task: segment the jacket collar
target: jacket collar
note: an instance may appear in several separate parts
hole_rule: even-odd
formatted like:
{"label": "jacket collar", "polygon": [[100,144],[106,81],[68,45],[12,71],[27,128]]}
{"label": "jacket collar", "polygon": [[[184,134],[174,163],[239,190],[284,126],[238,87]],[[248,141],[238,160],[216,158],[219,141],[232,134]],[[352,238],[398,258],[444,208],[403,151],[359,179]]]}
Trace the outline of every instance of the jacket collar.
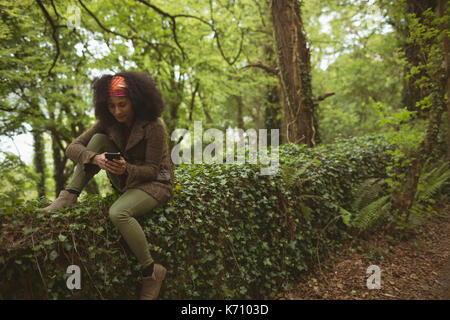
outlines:
{"label": "jacket collar", "polygon": [[137,117],[131,129],[130,135],[127,142],[126,146],[124,145],[123,128],[121,124],[115,123],[112,127],[110,131],[111,138],[116,145],[122,150],[126,152],[133,147],[142,140],[145,136],[145,126],[151,122],[148,120],[142,119]]}
{"label": "jacket collar", "polygon": [[130,135],[128,139],[128,142],[125,148],[125,152],[132,148],[133,147],[140,141],[145,137],[145,126],[149,124],[151,122],[149,121],[144,119],[138,118],[136,118],[134,123],[131,129]]}

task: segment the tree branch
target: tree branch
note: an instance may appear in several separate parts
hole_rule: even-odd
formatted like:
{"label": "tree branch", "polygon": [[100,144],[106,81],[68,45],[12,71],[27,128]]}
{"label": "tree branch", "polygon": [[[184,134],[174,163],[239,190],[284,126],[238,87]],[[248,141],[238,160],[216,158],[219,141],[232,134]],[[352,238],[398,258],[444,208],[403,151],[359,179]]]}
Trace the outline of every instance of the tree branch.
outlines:
{"label": "tree branch", "polygon": [[235,58],[230,62],[226,57],[223,51],[220,40],[219,36],[220,34],[216,28],[215,29],[214,23],[215,23],[213,15],[213,9],[212,0],[209,0],[210,8],[211,20],[213,24],[208,23],[208,24],[214,32],[214,37],[216,40],[218,47],[219,51],[221,54],[223,58],[230,66],[234,64],[237,60],[241,53],[242,49],[244,34],[244,32],[241,28],[241,38],[240,47],[238,52]]}
{"label": "tree branch", "polygon": [[330,92],[325,94],[324,94],[318,97],[317,96],[317,101],[321,101],[333,95],[335,95],[335,92]]}
{"label": "tree branch", "polygon": [[[146,39],[141,37],[137,35],[133,36],[129,36],[109,29],[103,25],[93,12],[88,9],[84,3],[80,0],[78,0],[78,1],[83,8],[95,21],[100,28],[107,33],[109,33],[125,39],[130,40],[133,42],[136,40],[139,40],[144,42],[149,46],[155,50],[156,50],[159,55],[161,55],[161,54],[158,48],[158,45],[151,42]],[[172,46],[168,45],[170,48],[174,48]],[[108,47],[110,46],[107,43]],[[135,30],[132,29],[134,32]]]}
{"label": "tree branch", "polygon": [[[151,8],[158,13],[167,18],[171,20],[172,32],[175,41],[177,45],[180,49],[183,55],[183,58],[185,58],[185,54],[183,49],[179,43],[176,32],[176,18],[189,18],[197,20],[209,26],[214,33],[214,37],[218,46],[219,51],[224,59],[230,66],[234,64],[237,60],[242,52],[244,35],[244,30],[241,29],[241,37],[240,46],[238,52],[234,58],[230,60],[225,56],[220,40],[219,33],[217,29],[214,25],[214,20],[211,16],[211,21],[213,21],[213,24],[210,23],[203,18],[187,14],[180,14],[172,15],[166,12],[152,4],[151,4],[144,0],[136,0],[139,2]],[[212,3],[210,1],[211,12],[212,16]]]}
{"label": "tree branch", "polygon": [[179,42],[178,39],[176,31],[176,21],[175,19],[176,17],[169,14],[144,0],[138,0],[138,2],[139,2],[146,5],[165,17],[170,19],[171,21],[171,28],[174,39],[174,40],[176,44],[180,50],[184,60],[186,57],[186,55],[183,48],[182,47]]}
{"label": "tree branch", "polygon": [[56,54],[53,61],[52,65],[49,70],[47,74],[49,77],[50,75],[52,70],[55,66],[57,61],[60,54],[60,49],[58,40],[56,35],[58,26],[56,26],[50,15],[42,3],[41,0],[36,0],[37,3],[43,12],[47,20],[50,24],[53,31],[52,33],[52,37],[55,43],[56,47]]}
{"label": "tree branch", "polygon": [[252,63],[245,66],[241,69],[244,69],[252,67],[260,68],[273,75],[278,76],[279,76],[279,70],[276,68],[263,63],[260,61],[255,62],[257,63]]}

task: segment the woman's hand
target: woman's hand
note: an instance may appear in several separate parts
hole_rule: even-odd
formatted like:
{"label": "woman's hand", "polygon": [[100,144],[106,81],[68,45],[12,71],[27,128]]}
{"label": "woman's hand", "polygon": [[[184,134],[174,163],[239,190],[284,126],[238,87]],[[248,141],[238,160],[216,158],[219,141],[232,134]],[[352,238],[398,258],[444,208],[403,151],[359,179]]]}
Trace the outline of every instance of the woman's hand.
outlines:
{"label": "woman's hand", "polygon": [[106,159],[105,154],[107,152],[97,155],[93,158],[92,163],[98,165],[101,169],[106,170],[112,173],[117,175],[121,175],[125,173],[126,171],[126,162],[124,158],[120,156],[120,160],[114,159],[115,160],[110,160]]}

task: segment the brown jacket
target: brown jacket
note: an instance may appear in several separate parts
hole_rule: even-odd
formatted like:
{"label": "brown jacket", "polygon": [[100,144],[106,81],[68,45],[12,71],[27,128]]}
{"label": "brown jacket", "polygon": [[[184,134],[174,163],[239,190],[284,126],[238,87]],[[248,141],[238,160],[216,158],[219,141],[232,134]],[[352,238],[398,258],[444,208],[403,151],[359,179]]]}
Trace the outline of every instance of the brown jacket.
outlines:
{"label": "brown jacket", "polygon": [[125,138],[122,125],[118,123],[111,126],[107,126],[99,120],[89,129],[73,141],[68,147],[66,151],[66,156],[76,162],[82,165],[85,172],[95,174],[101,169],[98,166],[91,163],[92,158],[99,153],[88,150],[86,146],[94,134],[99,133],[106,134],[116,145],[127,162],[126,173],[120,176],[121,184],[121,191],[124,192],[128,189],[135,188],[143,190],[161,202],[165,202],[170,198],[173,193],[174,185],[174,167],[167,149],[166,136],[166,131],[164,123],[159,117],[154,121],[139,119],[136,119],[129,136],[127,144],[125,146]]}

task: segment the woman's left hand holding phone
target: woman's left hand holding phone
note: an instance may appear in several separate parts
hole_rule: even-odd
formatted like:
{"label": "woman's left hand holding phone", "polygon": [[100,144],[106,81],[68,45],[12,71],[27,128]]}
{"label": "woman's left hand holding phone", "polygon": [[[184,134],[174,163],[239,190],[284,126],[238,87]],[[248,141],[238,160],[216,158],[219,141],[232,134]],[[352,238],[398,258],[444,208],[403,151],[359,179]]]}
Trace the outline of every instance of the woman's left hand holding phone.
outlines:
{"label": "woman's left hand holding phone", "polygon": [[125,173],[126,171],[126,163],[125,159],[121,156],[120,159],[108,160],[105,156],[105,152],[97,155],[92,159],[92,163],[98,165],[101,169],[106,170],[112,173],[117,175],[121,175]]}

